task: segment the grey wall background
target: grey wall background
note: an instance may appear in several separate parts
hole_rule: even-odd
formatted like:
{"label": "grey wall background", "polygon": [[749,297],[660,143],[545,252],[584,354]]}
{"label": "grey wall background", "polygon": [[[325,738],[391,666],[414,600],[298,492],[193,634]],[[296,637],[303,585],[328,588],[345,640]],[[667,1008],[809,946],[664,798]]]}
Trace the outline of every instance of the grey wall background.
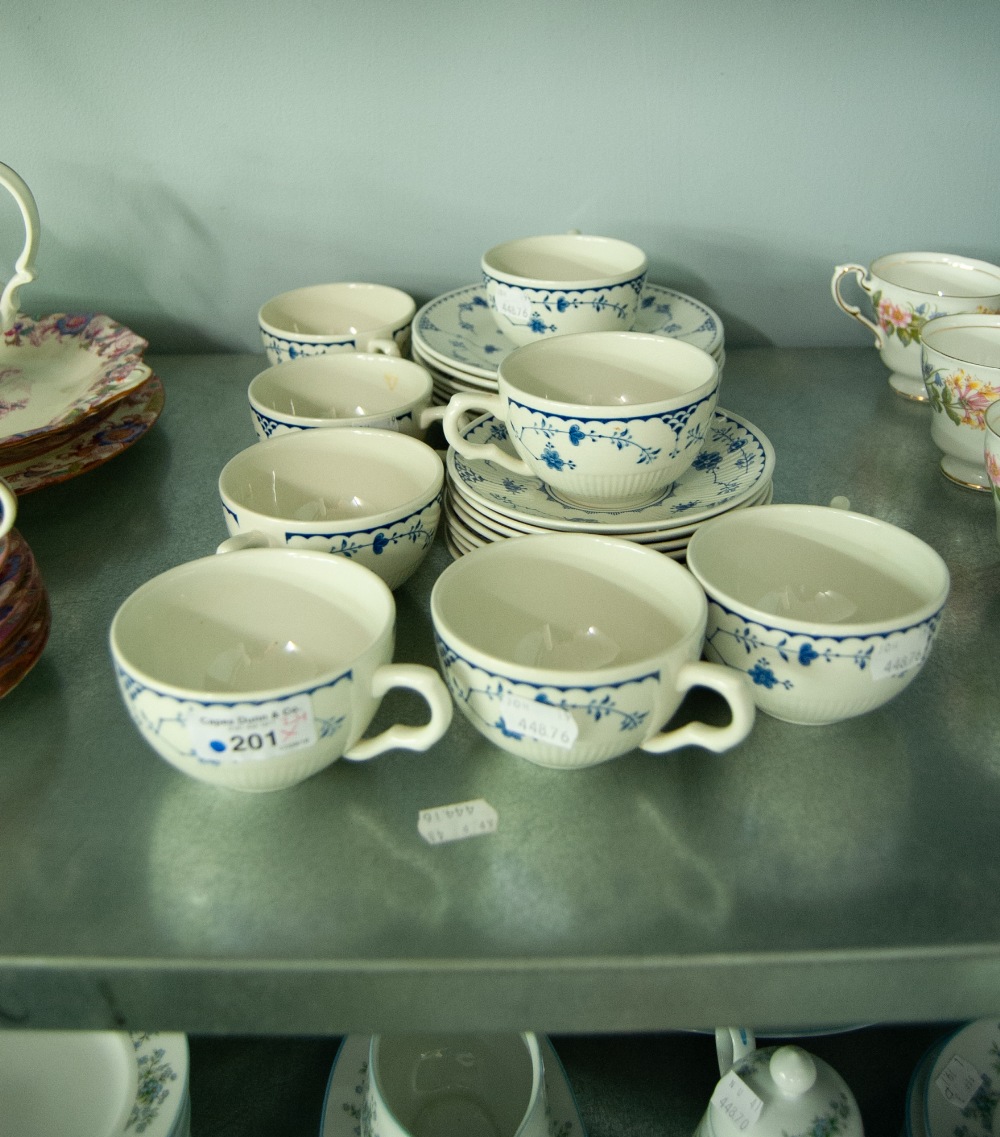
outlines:
{"label": "grey wall background", "polygon": [[[650,279],[698,296],[723,316],[728,346],[866,344],[869,337],[833,305],[828,282],[835,264],[908,248],[964,253],[1000,263],[998,83],[1000,52],[997,0],[715,0],[547,0],[331,0],[7,0],[0,11],[1,158],[23,175],[37,197],[43,227],[38,282],[20,292],[25,311],[103,310],[142,333],[158,351],[260,350],[255,311],[270,295],[301,284],[350,279],[394,283],[422,301],[476,279],[481,252],[501,239],[571,228],[633,240],[650,255]],[[8,276],[21,242],[19,213],[8,198],[0,202],[0,279]]]}

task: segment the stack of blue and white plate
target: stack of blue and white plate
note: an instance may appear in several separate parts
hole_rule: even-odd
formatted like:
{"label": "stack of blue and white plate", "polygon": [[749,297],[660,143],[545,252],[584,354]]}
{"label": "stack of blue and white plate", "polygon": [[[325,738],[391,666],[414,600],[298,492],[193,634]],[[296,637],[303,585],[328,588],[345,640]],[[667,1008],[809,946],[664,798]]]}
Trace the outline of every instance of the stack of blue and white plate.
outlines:
{"label": "stack of blue and white plate", "polygon": [[[412,325],[411,353],[414,359],[430,371],[433,379],[434,402],[446,404],[454,393],[471,390],[497,392],[497,366],[515,346],[494,323],[483,284],[473,284],[449,292],[431,301],[417,312]],[[684,340],[711,354],[721,368],[724,361],[724,332],[721,320],[708,306],[691,297],[660,285],[647,283],[640,299],[638,314],[632,330]]]}

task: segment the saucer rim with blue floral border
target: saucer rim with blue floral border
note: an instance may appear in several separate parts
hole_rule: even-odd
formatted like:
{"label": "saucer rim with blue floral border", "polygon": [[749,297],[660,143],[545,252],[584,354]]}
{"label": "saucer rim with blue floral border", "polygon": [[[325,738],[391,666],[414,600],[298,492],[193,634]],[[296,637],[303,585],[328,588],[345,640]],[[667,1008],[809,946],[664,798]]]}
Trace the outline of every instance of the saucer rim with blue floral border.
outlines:
{"label": "saucer rim with blue floral border", "polygon": [[[120,1108],[130,1110],[121,1128],[116,1128],[105,1137],[123,1137],[131,1133],[142,1133],[144,1137],[182,1137],[189,1097],[189,1052],[187,1036],[182,1033],[161,1033],[88,1031],[74,1034],[74,1046],[105,1045],[111,1040],[119,1040],[122,1049],[135,1064],[133,1088],[134,1098],[130,1106],[125,1098]],[[14,1031],[6,1036],[12,1045],[22,1044],[26,1033],[44,1037],[44,1048],[53,1050],[53,1060],[39,1063],[37,1074],[37,1089],[39,1094],[51,1095],[56,1089],[58,1074],[56,1055],[64,1032]]]}
{"label": "saucer rim with blue floral border", "polygon": [[[485,287],[480,281],[437,296],[418,310],[411,326],[411,349],[433,362],[438,360],[459,377],[466,374],[495,380],[498,363],[515,347],[496,326],[487,301]],[[723,324],[717,313],[702,301],[679,291],[647,281],[632,331],[667,336],[691,343],[716,357],[724,344]],[[688,324],[679,321],[671,305],[694,309],[697,314]]]}
{"label": "saucer rim with blue floral border", "polygon": [[[955,1057],[968,1061],[983,1075],[987,1075],[991,1066],[993,1075],[1000,1075],[1000,1016],[975,1020],[958,1029],[940,1045],[929,1071],[924,1096],[924,1126],[927,1137],[993,1137],[994,1129],[983,1124],[983,1117],[972,1110],[968,1113],[952,1104],[936,1086],[937,1081]],[[1000,1101],[994,1101],[995,1116],[1000,1120]],[[995,1077],[994,1084],[1000,1086],[1000,1077]],[[993,1090],[990,1096],[997,1099],[997,1090]],[[972,1100],[981,1093],[984,1087],[979,1088]]]}
{"label": "saucer rim with blue floral border", "polygon": [[[507,517],[561,531],[592,532],[607,535],[688,527],[736,507],[762,489],[774,476],[774,448],[761,429],[742,417],[717,407],[709,431],[736,430],[742,435],[730,439],[728,455],[736,455],[728,467],[721,459],[709,467],[702,455],[718,453],[707,449],[714,438],[707,441],[692,466],[659,496],[643,504],[612,509],[588,507],[560,499],[536,476],[512,472],[486,459],[465,459],[449,447],[446,458],[447,475],[465,497]],[[466,425],[462,434],[467,439],[479,434],[514,453],[503,423],[487,412]],[[720,468],[727,479],[720,483],[718,475]],[[715,486],[714,501],[709,490]]]}
{"label": "saucer rim with blue floral border", "polygon": [[[367,1082],[367,1062],[371,1035],[349,1035],[344,1037],[335,1057],[327,1083],[322,1110],[319,1137],[360,1137],[360,1113]],[[537,1036],[542,1056],[549,1117],[549,1131],[552,1137],[587,1137],[574,1094],[561,1061],[545,1034]]]}

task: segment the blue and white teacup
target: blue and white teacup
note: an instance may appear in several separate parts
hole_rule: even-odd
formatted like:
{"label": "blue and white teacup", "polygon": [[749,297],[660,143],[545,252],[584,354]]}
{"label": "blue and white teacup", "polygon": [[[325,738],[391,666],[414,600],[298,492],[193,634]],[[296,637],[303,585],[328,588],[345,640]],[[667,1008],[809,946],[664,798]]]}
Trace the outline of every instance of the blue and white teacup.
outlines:
{"label": "blue and white teacup", "polygon": [[[719,365],[708,353],[682,341],[655,335],[627,332],[597,332],[555,337],[516,349],[503,359],[498,370],[498,395],[467,391],[452,396],[442,422],[447,442],[467,460],[485,459],[518,473],[536,477],[571,503],[594,507],[616,508],[641,503],[663,492],[692,465],[703,446],[717,403],[720,378]],[[466,412],[487,411],[503,422],[518,458],[492,443],[476,444],[463,437],[462,425]]]}
{"label": "blue and white teacup", "polygon": [[235,455],[221,471],[218,487],[230,538],[219,547],[219,552],[248,547],[287,547],[312,549],[349,558],[374,571],[392,590],[404,583],[424,559],[434,539],[440,515],[444,470],[440,457],[428,444],[407,435],[373,428],[349,427],[338,429],[303,431],[261,441]]}
{"label": "blue and white teacup", "polygon": [[647,272],[647,258],[641,248],[617,239],[570,232],[563,234],[521,238],[494,246],[480,259],[487,300],[498,329],[515,345],[523,345],[551,336],[603,330],[630,330],[634,323]]}
{"label": "blue and white teacup", "polygon": [[879,519],[837,508],[789,504],[734,511],[703,523],[687,546],[687,565],[707,593],[709,603],[705,656],[749,677],[757,707],[780,720],[822,726],[876,709],[903,691],[921,671],[934,642],[950,587],[949,569],[938,553],[915,535]]}
{"label": "blue and white teacup", "polygon": [[[478,731],[498,747],[535,764],[556,769],[579,769],[614,759],[634,749],[660,754],[690,745],[720,752],[736,746],[750,733],[754,720],[753,697],[745,677],[701,659],[707,608],[705,593],[687,570],[667,556],[633,542],[589,534],[555,533],[515,537],[476,548],[449,565],[438,578],[431,593],[431,611],[440,665],[455,704]],[[672,729],[668,724],[687,692],[697,686],[715,690],[729,705],[732,720],[721,728],[693,720]]]}

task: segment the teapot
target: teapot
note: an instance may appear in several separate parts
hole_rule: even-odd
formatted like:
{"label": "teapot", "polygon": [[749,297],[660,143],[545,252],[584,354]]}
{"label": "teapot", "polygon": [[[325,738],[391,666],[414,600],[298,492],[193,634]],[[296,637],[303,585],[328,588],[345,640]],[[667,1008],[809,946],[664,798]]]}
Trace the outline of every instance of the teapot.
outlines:
{"label": "teapot", "polygon": [[753,1034],[746,1029],[728,1028],[715,1032],[721,1078],[693,1137],[741,1137],[752,1129],[754,1137],[865,1137],[862,1122],[855,1098],[841,1076],[824,1061],[793,1044],[758,1048]]}

